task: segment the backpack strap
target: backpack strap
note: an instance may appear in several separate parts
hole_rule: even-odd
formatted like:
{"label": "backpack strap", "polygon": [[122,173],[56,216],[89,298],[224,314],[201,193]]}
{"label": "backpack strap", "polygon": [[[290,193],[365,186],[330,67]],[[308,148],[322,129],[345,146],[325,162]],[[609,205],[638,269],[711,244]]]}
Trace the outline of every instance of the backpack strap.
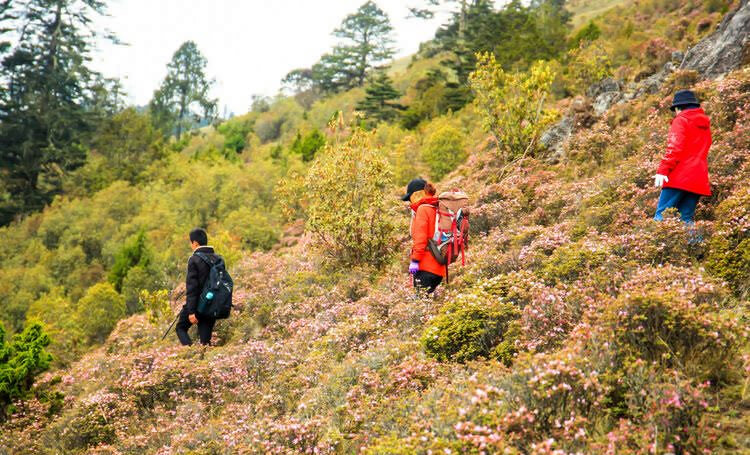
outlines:
{"label": "backpack strap", "polygon": [[209,267],[210,268],[214,266],[218,261],[216,263],[211,261],[205,253],[198,252],[194,252],[193,254],[203,260]]}

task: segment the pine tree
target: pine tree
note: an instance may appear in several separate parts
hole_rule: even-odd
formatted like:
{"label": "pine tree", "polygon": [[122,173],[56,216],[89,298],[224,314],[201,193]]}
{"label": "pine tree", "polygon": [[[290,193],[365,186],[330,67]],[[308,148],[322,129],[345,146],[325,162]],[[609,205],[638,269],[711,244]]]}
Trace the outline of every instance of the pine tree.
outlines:
{"label": "pine tree", "polygon": [[183,131],[193,128],[203,120],[211,120],[215,115],[217,107],[217,100],[209,97],[209,93],[214,81],[207,78],[205,71],[207,62],[193,41],[187,41],[176,51],[167,67],[168,73],[160,88],[156,90],[149,106],[155,125],[168,135],[175,134],[179,140]]}
{"label": "pine tree", "polygon": [[98,120],[96,93],[102,82],[97,73],[90,68],[90,52],[97,35],[91,27],[92,17],[105,14],[105,2],[97,0],[27,0],[11,13],[8,2],[0,3],[0,17],[11,15],[20,18],[20,34],[15,47],[2,63],[3,78],[7,83],[0,101],[0,173],[10,198],[0,202],[0,225],[9,222],[16,214],[39,209],[61,190],[63,175],[83,164],[86,158],[85,140]]}
{"label": "pine tree", "polygon": [[333,35],[342,40],[332,51],[323,55],[319,61],[309,69],[297,69],[289,73],[284,79],[284,83],[295,88],[298,93],[308,91],[323,93],[333,93],[364,85],[370,71],[388,61],[394,54],[392,33],[393,29],[387,14],[372,1],[367,1],[354,13],[347,16],[342,22],[341,26],[334,31]]}
{"label": "pine tree", "polygon": [[391,35],[392,29],[388,15],[371,0],[364,4],[353,14],[346,17],[339,28],[334,31],[333,35],[346,41],[340,47],[343,52],[354,65],[351,71],[354,81],[359,86],[363,85],[366,79],[368,70],[373,67],[392,58],[394,51],[391,45],[393,41]]}
{"label": "pine tree", "polygon": [[365,99],[359,102],[356,107],[359,111],[364,112],[366,117],[371,120],[380,121],[390,121],[396,118],[399,112],[405,109],[403,105],[393,102],[401,97],[401,93],[393,87],[392,82],[385,72],[380,72],[366,89],[366,95]]}

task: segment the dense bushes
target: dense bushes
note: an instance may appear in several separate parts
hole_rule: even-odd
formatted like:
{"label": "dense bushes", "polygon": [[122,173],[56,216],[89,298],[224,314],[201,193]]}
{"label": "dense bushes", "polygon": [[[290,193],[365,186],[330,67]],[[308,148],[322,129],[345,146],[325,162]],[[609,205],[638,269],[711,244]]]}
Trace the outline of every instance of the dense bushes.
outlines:
{"label": "dense bushes", "polygon": [[634,362],[641,361],[664,368],[678,369],[690,377],[700,380],[711,380],[715,385],[737,358],[741,341],[736,323],[730,316],[719,313],[719,309],[708,304],[695,304],[687,297],[674,292],[657,292],[651,291],[622,297],[607,309],[603,330],[609,330],[612,338],[612,349],[617,353],[616,364],[626,368]]}
{"label": "dense bushes", "polygon": [[45,334],[40,323],[34,323],[26,327],[23,332],[14,336],[11,341],[7,341],[5,329],[0,324],[0,424],[4,421],[13,410],[12,405],[14,401],[26,398],[32,386],[37,375],[49,368],[52,358],[46,349],[50,342],[49,336]]}
{"label": "dense bushes", "polygon": [[746,297],[750,294],[750,190],[746,186],[740,188],[729,198],[720,204],[717,210],[717,216],[719,220],[716,231],[710,242],[708,264],[713,273],[727,281],[739,296]]}
{"label": "dense bushes", "polygon": [[75,317],[82,334],[89,344],[100,343],[104,341],[120,319],[126,315],[126,308],[124,298],[118,294],[112,286],[107,283],[102,283],[89,288],[84,297],[76,304]]}
{"label": "dense bushes", "polygon": [[442,307],[440,313],[430,324],[423,334],[421,341],[426,353],[440,361],[464,362],[481,357],[498,359],[510,364],[515,348],[515,338],[518,334],[512,327],[513,322],[518,318],[520,313],[515,306],[481,289],[462,294]]}
{"label": "dense bushes", "polygon": [[464,149],[464,134],[460,129],[453,125],[449,118],[442,118],[431,123],[421,151],[421,157],[423,161],[429,168],[431,177],[436,181],[441,179],[465,160],[467,155]]}

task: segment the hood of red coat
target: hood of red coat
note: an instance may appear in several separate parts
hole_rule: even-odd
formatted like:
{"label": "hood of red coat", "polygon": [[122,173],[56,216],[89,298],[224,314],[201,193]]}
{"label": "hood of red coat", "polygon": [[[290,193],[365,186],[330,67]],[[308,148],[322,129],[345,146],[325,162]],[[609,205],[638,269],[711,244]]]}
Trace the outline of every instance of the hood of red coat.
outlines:
{"label": "hood of red coat", "polygon": [[710,119],[702,108],[697,108],[693,109],[688,109],[680,112],[677,117],[682,117],[688,120],[689,124],[694,127],[702,129],[710,129]]}
{"label": "hood of red coat", "polygon": [[410,206],[413,211],[416,212],[418,208],[422,205],[437,205],[439,201],[437,197],[426,197],[413,204]]}

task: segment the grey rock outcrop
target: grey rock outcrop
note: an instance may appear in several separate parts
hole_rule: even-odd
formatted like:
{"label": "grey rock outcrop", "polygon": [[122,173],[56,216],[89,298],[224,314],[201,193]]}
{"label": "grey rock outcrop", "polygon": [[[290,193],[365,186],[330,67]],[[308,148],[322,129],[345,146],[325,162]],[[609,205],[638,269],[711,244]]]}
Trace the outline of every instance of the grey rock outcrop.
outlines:
{"label": "grey rock outcrop", "polygon": [[690,69],[698,71],[704,77],[713,78],[724,74],[737,68],[750,60],[750,0],[742,0],[737,10],[726,15],[715,32],[698,43],[688,51],[681,66],[682,69]]}

